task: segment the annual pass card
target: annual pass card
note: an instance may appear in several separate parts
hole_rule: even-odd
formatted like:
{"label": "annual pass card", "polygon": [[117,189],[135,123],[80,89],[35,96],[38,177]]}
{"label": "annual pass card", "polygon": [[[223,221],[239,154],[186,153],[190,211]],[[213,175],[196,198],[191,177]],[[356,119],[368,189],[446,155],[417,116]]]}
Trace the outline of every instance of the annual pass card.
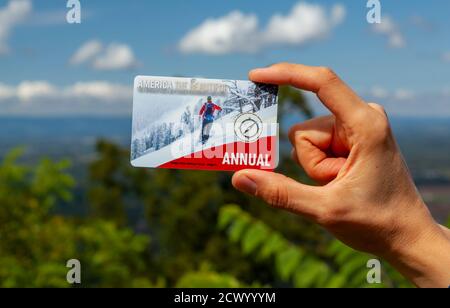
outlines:
{"label": "annual pass card", "polygon": [[253,83],[249,81],[188,78],[179,78],[144,76],[135,77],[134,88],[131,156],[131,164],[136,167],[151,168],[235,171],[245,169],[255,169],[272,170],[276,168],[278,163],[278,87],[274,85]]}

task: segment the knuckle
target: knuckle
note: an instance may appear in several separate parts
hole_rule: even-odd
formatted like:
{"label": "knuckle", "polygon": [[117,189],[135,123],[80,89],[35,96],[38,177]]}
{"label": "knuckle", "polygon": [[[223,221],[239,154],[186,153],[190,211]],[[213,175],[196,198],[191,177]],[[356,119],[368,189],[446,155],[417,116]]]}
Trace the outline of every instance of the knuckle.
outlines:
{"label": "knuckle", "polygon": [[289,132],[289,139],[292,145],[295,146],[301,145],[304,141],[309,139],[309,133],[307,129],[299,126],[294,126],[296,127],[291,128]]}
{"label": "knuckle", "polygon": [[277,208],[287,208],[289,204],[289,195],[286,187],[281,185],[271,185],[273,186],[269,189],[267,191],[262,197],[270,206]]}
{"label": "knuckle", "polygon": [[380,112],[381,114],[386,115],[386,113],[385,109],[382,105],[375,103],[369,103],[368,105],[374,109]]}
{"label": "knuckle", "polygon": [[370,109],[371,108],[362,108],[355,111],[353,113],[353,118],[354,122],[362,125],[367,126],[367,124],[371,122],[371,120],[370,120],[373,116],[373,114]]}
{"label": "knuckle", "polygon": [[383,141],[390,137],[391,132],[391,128],[389,122],[386,117],[379,116],[375,117],[375,118],[372,123],[373,137],[374,137],[376,141]]}
{"label": "knuckle", "polygon": [[308,133],[305,131],[301,130],[297,130],[294,135],[294,140],[296,144],[298,144],[302,142],[304,140],[308,140]]}
{"label": "knuckle", "polygon": [[326,82],[331,83],[339,79],[337,75],[334,71],[334,70],[328,67],[319,67],[319,69],[321,73],[324,77]]}
{"label": "knuckle", "polygon": [[353,115],[355,129],[365,136],[370,143],[377,143],[382,142],[391,137],[391,128],[390,124],[383,107],[381,105],[370,103],[370,107],[361,109]]}

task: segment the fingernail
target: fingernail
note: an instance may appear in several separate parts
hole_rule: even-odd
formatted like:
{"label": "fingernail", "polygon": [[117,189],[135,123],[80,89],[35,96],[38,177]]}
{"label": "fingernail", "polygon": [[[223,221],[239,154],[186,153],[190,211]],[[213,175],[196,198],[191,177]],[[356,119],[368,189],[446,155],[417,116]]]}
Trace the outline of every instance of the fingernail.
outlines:
{"label": "fingernail", "polygon": [[255,195],[257,191],[257,187],[256,183],[246,176],[244,175],[238,179],[238,183],[237,183],[240,190],[246,193],[251,195]]}

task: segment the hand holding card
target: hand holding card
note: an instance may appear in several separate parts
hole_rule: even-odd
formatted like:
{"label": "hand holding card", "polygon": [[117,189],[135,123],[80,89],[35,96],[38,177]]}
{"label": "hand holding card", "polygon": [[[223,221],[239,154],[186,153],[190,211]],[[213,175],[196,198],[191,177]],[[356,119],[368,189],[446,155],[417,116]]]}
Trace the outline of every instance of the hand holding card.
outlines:
{"label": "hand holding card", "polygon": [[254,83],[249,81],[156,77],[137,76],[135,80],[134,89],[133,123],[131,157],[131,164],[136,167],[208,170],[226,170],[233,171],[245,169],[254,169],[273,170],[278,164],[278,126],[277,122],[278,94],[278,86]]}

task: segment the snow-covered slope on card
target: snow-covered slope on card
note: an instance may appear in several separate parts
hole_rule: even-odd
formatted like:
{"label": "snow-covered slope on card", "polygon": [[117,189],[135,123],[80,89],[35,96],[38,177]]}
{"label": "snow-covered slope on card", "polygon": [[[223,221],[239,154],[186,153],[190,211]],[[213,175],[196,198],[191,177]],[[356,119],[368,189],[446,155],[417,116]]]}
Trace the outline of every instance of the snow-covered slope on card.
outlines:
{"label": "snow-covered slope on card", "polygon": [[[214,122],[210,135],[210,138],[207,143],[203,145],[200,140],[201,136],[201,128],[192,133],[157,151],[146,154],[132,161],[132,165],[136,167],[157,167],[176,159],[214,147],[239,141],[235,135],[234,130],[234,123],[236,118],[240,112],[233,112]],[[278,106],[275,105],[268,108],[263,109],[256,113],[260,117],[264,124],[263,131],[261,137],[274,136],[277,132],[272,123],[277,123],[277,110]]]}

